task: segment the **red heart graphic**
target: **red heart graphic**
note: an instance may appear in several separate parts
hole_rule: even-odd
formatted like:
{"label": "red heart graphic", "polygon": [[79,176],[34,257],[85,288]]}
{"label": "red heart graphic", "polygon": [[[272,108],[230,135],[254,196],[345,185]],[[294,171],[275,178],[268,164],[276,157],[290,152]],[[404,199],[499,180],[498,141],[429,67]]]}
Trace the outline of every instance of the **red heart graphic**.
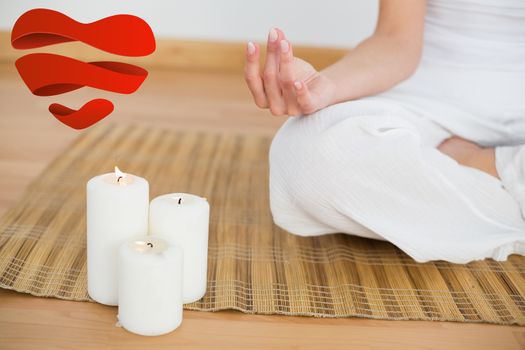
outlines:
{"label": "red heart graphic", "polygon": [[[34,48],[71,41],[79,41],[110,53],[129,56],[147,56],[155,50],[155,41],[152,30],[145,21],[133,15],[118,15],[107,17],[95,22],[85,24],[78,22],[59,12],[47,9],[33,9],[20,16],[12,29],[11,42],[13,47],[19,49]],[[87,63],[59,55],[40,53],[24,55],[16,61],[16,66],[22,78],[33,94],[41,96],[57,95],[87,86],[108,91],[127,94],[132,93],[138,89],[147,76],[147,71],[137,66],[118,62],[93,62]],[[95,99],[82,106],[78,111],[59,104],[52,104],[48,109],[61,122],[75,129],[84,129],[103,119],[113,111],[113,103],[104,99]]]}

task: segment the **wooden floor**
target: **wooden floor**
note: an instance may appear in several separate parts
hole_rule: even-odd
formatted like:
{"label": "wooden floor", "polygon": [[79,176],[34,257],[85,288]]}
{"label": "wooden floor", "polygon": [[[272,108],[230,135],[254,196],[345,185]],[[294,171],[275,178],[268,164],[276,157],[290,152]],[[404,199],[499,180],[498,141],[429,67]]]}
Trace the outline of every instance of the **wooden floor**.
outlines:
{"label": "wooden floor", "polygon": [[[324,319],[255,315],[247,315],[232,311],[212,313],[185,311],[183,325],[170,335],[152,338],[136,336],[114,326],[116,321],[116,308],[92,303],[73,302],[40,298],[0,289],[0,349],[150,349],[174,348],[181,349],[311,349],[410,349],[525,349],[525,328],[478,324],[408,321],[385,321],[362,319]],[[172,128],[221,130],[225,132],[237,132],[272,135],[284,120],[254,108],[241,76],[232,74],[153,71],[137,94],[126,96],[116,96],[86,89],[65,95],[45,98],[32,96],[19,78],[13,65],[0,65],[0,214],[16,201],[31,180],[79,134],[58,123],[46,109],[51,102],[58,102],[76,108],[92,98],[108,96],[115,103],[116,111],[106,119],[112,122],[134,122]]]}

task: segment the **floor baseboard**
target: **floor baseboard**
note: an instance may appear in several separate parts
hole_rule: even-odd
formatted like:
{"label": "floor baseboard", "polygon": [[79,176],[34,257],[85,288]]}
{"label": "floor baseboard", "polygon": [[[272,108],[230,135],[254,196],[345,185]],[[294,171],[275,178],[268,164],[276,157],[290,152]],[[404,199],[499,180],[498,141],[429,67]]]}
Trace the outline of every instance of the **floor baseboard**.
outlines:
{"label": "floor baseboard", "polygon": [[[54,53],[73,57],[83,61],[113,60],[135,64],[146,67],[158,69],[170,69],[210,71],[218,71],[239,73],[243,71],[244,61],[245,43],[235,42],[221,42],[170,39],[162,38],[157,40],[157,49],[152,55],[145,57],[132,58],[109,54],[101,51],[79,42],[66,43],[37,49],[25,50],[14,50],[10,44],[10,33],[6,31],[0,31],[0,63],[11,63],[23,55],[33,52],[43,52]],[[310,62],[316,68],[321,69],[340,59],[347,51],[346,49],[303,46],[294,46],[295,55]]]}

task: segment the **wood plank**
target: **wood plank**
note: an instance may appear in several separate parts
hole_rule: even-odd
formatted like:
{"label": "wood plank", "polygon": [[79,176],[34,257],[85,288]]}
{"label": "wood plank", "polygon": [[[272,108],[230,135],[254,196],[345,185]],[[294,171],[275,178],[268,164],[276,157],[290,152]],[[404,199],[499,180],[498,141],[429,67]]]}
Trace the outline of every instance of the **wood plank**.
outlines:
{"label": "wood plank", "polygon": [[247,315],[233,311],[210,313],[184,311],[184,321],[180,328],[170,334],[153,338],[137,336],[115,326],[117,308],[96,304],[38,298],[4,290],[0,292],[0,339],[5,349],[48,349],[66,348],[85,349],[102,348],[117,349],[170,348],[181,347],[195,349],[269,349],[288,349],[292,348],[311,349],[343,349],[356,348],[379,349],[408,349],[413,348],[436,349],[519,349],[524,344],[524,334],[519,328],[499,326],[415,321],[387,321],[356,319],[335,319],[254,315]]}
{"label": "wood plank", "polygon": [[[525,328],[482,324],[406,321],[387,321],[364,319],[318,319],[306,317],[247,315],[231,311],[212,313],[186,311],[182,327],[170,335],[153,338],[140,337],[115,327],[116,308],[95,304],[40,298],[0,289],[0,349],[103,349],[134,348],[247,349],[286,349],[290,348],[311,349],[319,348],[332,349],[364,348],[371,349],[407,349],[411,348],[440,349],[525,349]],[[108,119],[114,122],[132,122],[169,128],[219,130],[225,132],[243,132],[249,134],[272,135],[286,118],[273,117],[263,110],[255,108],[240,74],[189,72],[174,70],[152,70],[148,79],[137,93],[127,96],[119,96],[86,89],[64,95],[46,98],[33,96],[28,92],[11,63],[0,65],[0,215],[12,204],[42,167],[63,151],[78,133],[58,123],[46,109],[51,102],[59,102],[76,108],[89,99],[103,96],[115,101],[116,110]]]}

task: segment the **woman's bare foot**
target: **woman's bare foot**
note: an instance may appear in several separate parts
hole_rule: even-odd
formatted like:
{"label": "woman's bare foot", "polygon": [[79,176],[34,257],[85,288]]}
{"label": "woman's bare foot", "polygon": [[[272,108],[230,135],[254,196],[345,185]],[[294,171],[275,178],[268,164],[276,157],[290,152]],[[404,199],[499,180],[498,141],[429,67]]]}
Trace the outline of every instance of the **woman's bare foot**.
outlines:
{"label": "woman's bare foot", "polygon": [[498,178],[499,178],[496,168],[495,161],[495,153],[494,148],[484,148],[474,143],[456,136],[444,140],[438,147],[440,151],[456,160],[460,164],[466,166],[475,168]]}

